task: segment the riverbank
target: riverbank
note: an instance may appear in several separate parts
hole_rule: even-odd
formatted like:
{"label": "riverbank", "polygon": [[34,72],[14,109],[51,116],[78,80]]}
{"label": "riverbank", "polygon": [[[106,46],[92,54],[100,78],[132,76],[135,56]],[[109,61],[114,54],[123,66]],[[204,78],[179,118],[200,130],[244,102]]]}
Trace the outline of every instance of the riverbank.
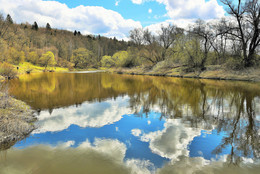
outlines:
{"label": "riverbank", "polygon": [[190,72],[186,70],[186,69],[182,67],[158,69],[154,68],[143,67],[129,68],[112,68],[107,71],[122,74],[140,75],[161,76],[175,77],[186,78],[194,78],[205,79],[224,80],[228,80],[247,81],[260,82],[260,69],[258,68],[250,68],[238,71],[231,70],[227,70],[227,69],[220,66],[208,66],[206,70],[204,71],[198,71]]}
{"label": "riverbank", "polygon": [[[47,68],[34,65],[28,62],[24,62],[17,65],[13,65],[9,64],[7,68],[4,71],[8,72],[4,75],[0,76],[0,82],[1,82],[8,78],[13,78],[19,77],[20,75],[27,74],[43,72],[66,72],[71,71],[67,68],[59,67],[47,67]],[[9,74],[12,74],[12,76],[10,77]]]}
{"label": "riverbank", "polygon": [[33,123],[36,119],[33,112],[29,106],[23,102],[15,99],[11,97],[6,93],[4,92],[0,92],[0,150],[2,150],[7,149],[13,145],[18,141],[22,140],[23,139],[32,132],[35,128],[34,124]]}
{"label": "riverbank", "polygon": [[[141,75],[160,76],[187,78],[211,79],[216,80],[228,80],[247,81],[260,82],[260,68],[250,68],[237,71],[233,70],[229,70],[226,68],[219,65],[213,66],[207,66],[206,71],[198,71],[194,70],[192,71],[186,67],[182,67],[178,66],[174,67],[159,68],[155,66],[156,67],[144,67],[124,68],[118,67],[120,68],[107,68],[101,67],[97,69],[92,68],[82,69],[78,69],[70,70],[67,68],[60,67],[48,68],[47,71],[54,72],[67,72],[72,71],[70,72],[89,71],[95,71],[99,70],[121,74]],[[33,65],[27,62],[18,65],[17,76],[24,75],[22,74],[35,73],[44,72],[46,68]],[[0,75],[0,82],[5,80],[5,77]]]}

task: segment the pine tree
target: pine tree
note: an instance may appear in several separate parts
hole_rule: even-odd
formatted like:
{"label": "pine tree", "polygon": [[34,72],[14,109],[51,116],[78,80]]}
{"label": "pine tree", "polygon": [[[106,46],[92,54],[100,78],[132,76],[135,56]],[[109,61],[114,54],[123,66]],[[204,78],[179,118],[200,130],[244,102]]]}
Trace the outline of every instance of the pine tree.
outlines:
{"label": "pine tree", "polygon": [[37,31],[38,29],[38,25],[36,21],[35,21],[33,25],[32,24],[32,29]]}
{"label": "pine tree", "polygon": [[11,16],[10,15],[9,13],[6,18],[6,20],[9,24],[13,24],[13,20]]}
{"label": "pine tree", "polygon": [[49,23],[46,24],[46,29],[49,30],[51,30],[51,27]]}

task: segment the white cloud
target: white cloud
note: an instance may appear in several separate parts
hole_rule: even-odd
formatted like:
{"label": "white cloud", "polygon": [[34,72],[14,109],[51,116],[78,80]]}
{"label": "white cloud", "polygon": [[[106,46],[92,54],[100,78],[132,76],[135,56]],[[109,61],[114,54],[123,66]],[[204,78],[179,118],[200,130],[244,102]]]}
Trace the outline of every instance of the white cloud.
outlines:
{"label": "white cloud", "polygon": [[116,36],[118,38],[123,39],[127,37],[128,33],[131,29],[141,27],[140,22],[135,21],[131,19],[125,19],[118,13],[114,11],[106,9],[102,7],[94,6],[85,6],[81,5],[74,8],[70,8],[65,4],[55,1],[31,0],[0,0],[0,11],[5,14],[9,13],[16,22],[26,22],[33,23],[35,20],[41,26],[45,26],[47,22],[50,23],[53,28],[60,28],[70,30],[72,31],[77,30],[81,31],[81,33],[86,34],[92,33],[93,34],[101,34],[110,37]]}
{"label": "white cloud", "polygon": [[210,1],[202,0],[187,0],[183,1],[177,0],[133,0],[131,1],[135,4],[141,4],[148,1],[157,1],[157,2],[165,5],[165,8],[167,12],[167,15],[173,20],[181,20],[181,21],[189,19],[190,20],[194,20],[199,18],[205,20],[224,17],[225,13],[223,6],[219,5],[217,1],[218,0],[208,0]]}
{"label": "white cloud", "polygon": [[141,135],[142,131],[139,129],[132,129],[131,131],[132,135],[137,136],[137,137]]}
{"label": "white cloud", "polygon": [[[129,174],[133,173],[148,174],[152,172],[148,169],[155,169],[154,165],[147,160],[131,159],[126,159],[126,145],[118,140],[108,139],[95,139],[94,143],[92,144],[87,140],[81,143],[78,147],[74,148],[65,148],[61,146],[54,147],[50,146],[42,145],[29,147],[25,149],[17,149],[13,148],[8,151],[8,160],[0,163],[0,174],[13,173],[21,174],[34,173],[40,174],[53,173],[86,173],[87,170],[89,174],[90,173],[122,173]],[[62,143],[69,146],[73,141]],[[30,157],[26,158],[29,153]]]}
{"label": "white cloud", "polygon": [[[178,26],[179,27],[186,29],[188,29],[188,26],[191,25],[195,24],[195,21],[198,19],[178,19],[176,20],[167,20],[163,22],[152,24],[148,26],[147,26],[143,29],[148,29],[154,34],[158,34],[158,30],[159,31],[161,30],[161,26],[168,26],[169,24]],[[159,17],[155,15],[154,17],[156,18]]]}
{"label": "white cloud", "polygon": [[149,8],[148,13],[152,13],[152,9],[150,9]]}
{"label": "white cloud", "polygon": [[140,141],[149,142],[149,146],[153,153],[155,153],[163,157],[175,160],[180,156],[188,156],[189,154],[188,145],[193,139],[195,137],[200,135],[200,129],[197,129],[188,127],[181,123],[181,120],[173,119],[175,120],[169,120],[164,124],[165,128],[161,131],[151,132],[147,134],[142,134],[141,136],[141,132],[138,136],[142,139]]}
{"label": "white cloud", "polygon": [[116,102],[113,100],[100,103],[90,103],[86,102],[79,107],[72,106],[63,110],[62,108],[53,110],[51,116],[48,111],[43,111],[38,118],[37,127],[39,128],[32,132],[35,134],[39,133],[50,132],[61,131],[68,128],[71,125],[77,125],[81,127],[100,127],[111,124],[120,120],[124,114],[130,114],[131,112],[127,102],[129,98],[117,98]]}
{"label": "white cloud", "polygon": [[203,0],[188,0],[184,1],[176,0],[156,0],[156,1],[165,5],[166,7],[167,13],[170,18],[175,19],[195,19],[193,18],[207,19],[220,18],[224,16],[225,12],[224,8],[218,4],[217,0],[211,0],[207,1]]}
{"label": "white cloud", "polygon": [[120,1],[121,0],[116,0],[115,5],[116,6],[118,6]]}
{"label": "white cloud", "polygon": [[57,145],[59,146],[56,147],[63,148],[68,148],[73,146],[74,144],[75,146],[75,141],[66,141],[68,142],[64,142]]}
{"label": "white cloud", "polygon": [[132,3],[137,4],[141,4],[146,0],[132,0]]}
{"label": "white cloud", "polygon": [[125,145],[117,140],[107,139],[100,139],[96,138],[94,144],[92,145],[87,139],[86,141],[81,143],[78,147],[79,148],[87,149],[86,148],[91,149],[103,154],[104,155],[114,157],[116,161],[123,161],[127,149]]}

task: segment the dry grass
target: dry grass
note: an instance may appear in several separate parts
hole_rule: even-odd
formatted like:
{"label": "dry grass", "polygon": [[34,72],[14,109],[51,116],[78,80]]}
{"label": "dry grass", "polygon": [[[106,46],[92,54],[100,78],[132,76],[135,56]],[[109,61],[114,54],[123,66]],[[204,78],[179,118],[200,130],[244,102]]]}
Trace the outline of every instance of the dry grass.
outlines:
{"label": "dry grass", "polygon": [[11,64],[7,63],[3,62],[5,63],[0,63],[0,75],[6,78],[11,79],[15,78],[17,76],[17,72]]}
{"label": "dry grass", "polygon": [[35,118],[32,111],[29,106],[24,103],[9,96],[7,88],[0,85],[0,99],[1,97],[0,104],[0,150],[5,149],[12,145],[13,143],[22,139],[30,133],[34,128],[33,124],[32,124],[35,120]]}
{"label": "dry grass", "polygon": [[232,70],[228,70],[218,65],[216,66],[211,66],[207,67],[207,70],[200,72],[202,71],[188,72],[184,71],[183,69],[187,68],[185,67],[180,67],[169,69],[164,68],[164,69],[157,68],[159,67],[152,69],[148,69],[148,70],[142,67],[133,68],[129,69],[123,68],[118,68],[110,69],[107,71],[114,72],[125,74],[139,74],[146,75],[165,76],[184,77],[188,78],[192,78],[213,79],[230,80],[234,80],[251,81],[260,82],[260,68],[250,68],[238,71]]}

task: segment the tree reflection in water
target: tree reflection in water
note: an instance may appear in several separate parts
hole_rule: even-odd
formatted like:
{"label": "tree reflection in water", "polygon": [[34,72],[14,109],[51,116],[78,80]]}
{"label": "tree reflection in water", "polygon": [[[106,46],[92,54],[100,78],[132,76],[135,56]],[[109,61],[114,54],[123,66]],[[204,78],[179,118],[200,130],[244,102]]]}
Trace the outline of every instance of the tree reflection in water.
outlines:
{"label": "tree reflection in water", "polygon": [[184,79],[161,77],[121,75],[104,73],[84,74],[71,73],[64,74],[60,73],[41,73],[43,74],[26,75],[17,80],[11,81],[10,93],[16,97],[26,102],[39,112],[48,109],[51,115],[53,109],[61,107],[67,107],[73,105],[81,105],[84,101],[93,102],[99,102],[125,95],[130,97],[129,104],[131,108],[137,116],[141,117],[144,115],[149,118],[150,111],[155,111],[161,113],[160,119],[172,119],[181,118],[182,122],[192,127],[208,130],[216,129],[219,133],[224,131],[226,134],[219,145],[214,149],[213,154],[221,154],[222,150],[231,145],[231,150],[228,159],[229,163],[237,164],[245,158],[254,158],[258,159],[260,156],[259,128],[260,124],[259,118],[260,114],[260,85],[255,83],[206,80]]}

